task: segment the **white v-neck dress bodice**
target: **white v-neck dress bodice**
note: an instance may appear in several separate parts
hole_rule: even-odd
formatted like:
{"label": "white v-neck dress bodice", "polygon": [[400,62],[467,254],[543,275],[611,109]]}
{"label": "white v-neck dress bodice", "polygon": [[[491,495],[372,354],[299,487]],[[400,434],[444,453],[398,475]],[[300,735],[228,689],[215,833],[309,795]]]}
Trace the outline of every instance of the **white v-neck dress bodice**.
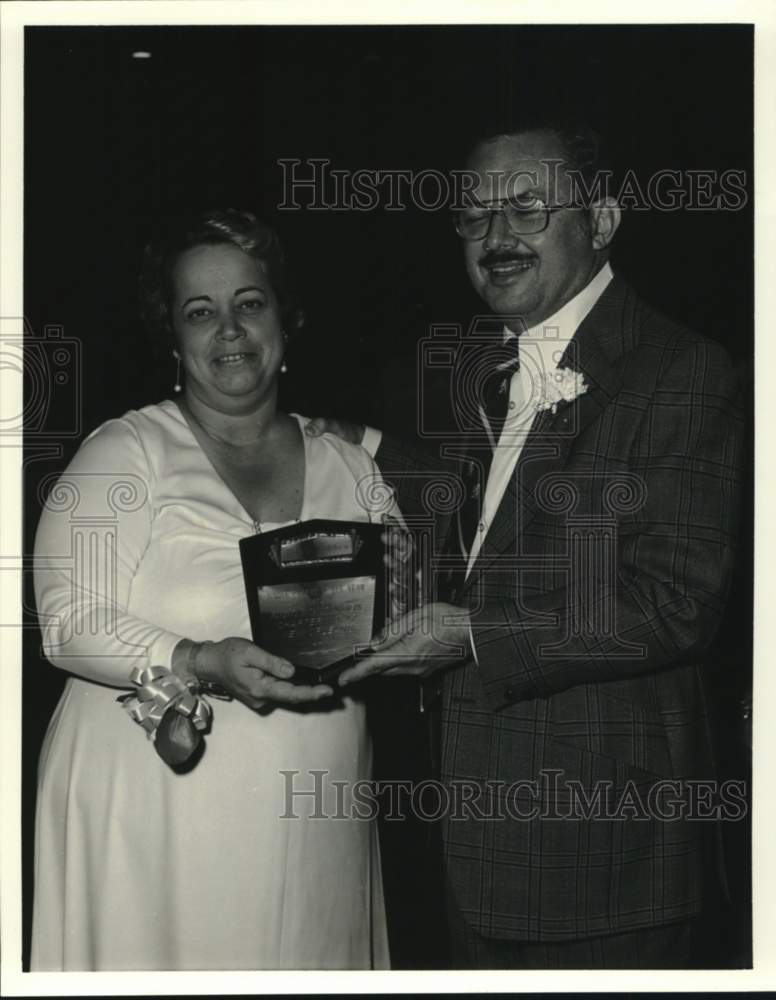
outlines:
{"label": "white v-neck dress bodice", "polygon": [[[387,942],[375,824],[341,809],[332,781],[353,783],[371,778],[371,746],[362,702],[345,696],[333,708],[275,709],[263,716],[238,703],[212,700],[213,720],[204,755],[187,775],[172,772],[118,702],[135,666],[169,665],[173,648],[182,637],[199,640],[251,635],[237,542],[255,529],[248,515],[214,471],[175,404],[167,401],[107,422],[86,440],[48,501],[36,540],[36,593],[46,655],[71,674],[44,741],[39,767],[32,970],[352,969],[388,967]],[[302,517],[368,521],[383,514],[368,502],[385,503],[385,491],[372,489],[379,475],[366,452],[329,435],[311,439],[304,435],[306,468]],[[320,796],[307,795],[319,782]]]}

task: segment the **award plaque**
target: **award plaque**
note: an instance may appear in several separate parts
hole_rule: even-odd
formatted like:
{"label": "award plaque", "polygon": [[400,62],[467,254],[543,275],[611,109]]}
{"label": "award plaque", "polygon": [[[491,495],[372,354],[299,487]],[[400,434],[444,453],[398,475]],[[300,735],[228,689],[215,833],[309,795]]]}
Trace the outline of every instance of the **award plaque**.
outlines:
{"label": "award plaque", "polygon": [[240,548],[253,640],[260,647],[291,662],[297,668],[291,682],[299,684],[331,683],[363,651],[385,622],[386,572],[383,562],[382,524],[318,519],[302,522],[240,540]]}

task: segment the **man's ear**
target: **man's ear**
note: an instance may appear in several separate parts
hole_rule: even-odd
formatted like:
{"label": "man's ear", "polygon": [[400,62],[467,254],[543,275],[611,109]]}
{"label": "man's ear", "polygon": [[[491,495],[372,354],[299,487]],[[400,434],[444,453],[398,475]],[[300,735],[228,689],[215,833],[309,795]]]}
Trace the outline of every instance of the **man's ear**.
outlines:
{"label": "man's ear", "polygon": [[597,250],[605,249],[612,241],[621,221],[621,210],[615,198],[608,197],[593,204],[590,209],[590,220],[592,244],[593,248]]}

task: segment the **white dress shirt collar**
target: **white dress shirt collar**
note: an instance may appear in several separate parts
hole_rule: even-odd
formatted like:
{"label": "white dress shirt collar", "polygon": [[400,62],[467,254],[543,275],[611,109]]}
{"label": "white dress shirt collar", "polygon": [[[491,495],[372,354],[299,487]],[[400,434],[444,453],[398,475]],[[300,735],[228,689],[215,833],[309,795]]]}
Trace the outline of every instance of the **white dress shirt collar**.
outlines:
{"label": "white dress shirt collar", "polygon": [[[614,276],[608,260],[595,276],[584,288],[552,315],[542,322],[521,332],[519,336],[539,344],[548,343],[550,352],[558,341],[569,342]],[[505,327],[504,332],[505,340],[519,335],[513,331]]]}
{"label": "white dress shirt collar", "polygon": [[[607,262],[586,287],[554,314],[542,323],[519,334],[520,368],[510,380],[508,411],[499,447],[495,449],[486,484],[479,527],[470,549],[467,573],[471,570],[488,529],[500,505],[533,421],[542,388],[540,376],[555,371],[570,341],[613,277],[612,269]],[[505,327],[504,340],[518,335]]]}

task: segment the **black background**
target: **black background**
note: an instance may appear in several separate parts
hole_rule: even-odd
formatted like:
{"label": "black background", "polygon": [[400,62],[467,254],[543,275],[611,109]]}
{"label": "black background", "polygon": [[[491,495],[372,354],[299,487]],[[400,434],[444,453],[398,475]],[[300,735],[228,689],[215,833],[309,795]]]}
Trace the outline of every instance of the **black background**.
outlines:
{"label": "black background", "polygon": [[[460,168],[469,137],[500,112],[545,106],[580,112],[610,137],[617,166],[646,178],[657,169],[743,170],[752,184],[752,29],[729,26],[582,26],[29,28],[25,32],[25,313],[31,333],[50,351],[50,324],[80,343],[80,365],[64,388],[52,383],[46,419],[26,435],[26,547],[31,552],[42,480],[65,465],[80,437],[59,438],[75,411],[80,430],[170,394],[175,372],[172,359],[159,361],[138,324],[135,284],[141,250],[158,217],[178,208],[228,206],[253,209],[276,224],[288,253],[308,321],[291,353],[283,403],[302,412],[349,416],[408,434],[416,427],[416,346],[432,324],[467,323],[482,308],[469,287],[448,213],[443,211],[283,212],[281,158],[327,158],[337,170]],[[627,211],[615,245],[612,263],[653,305],[724,345],[746,372],[751,364],[753,302],[751,205],[740,211]],[[751,522],[745,518],[737,584],[717,651],[721,773],[746,778],[746,736],[739,731],[737,704],[749,692],[751,660]],[[63,679],[39,657],[39,636],[33,625],[25,631],[24,704],[24,768],[25,922],[29,920],[35,768],[41,737]],[[727,834],[734,873],[733,907],[720,903],[705,934],[716,965],[748,963],[748,833],[741,823]],[[433,905],[408,907],[392,888],[402,930],[394,930],[394,958],[409,966],[442,962],[427,923],[435,918]],[[152,52],[151,60],[132,59],[138,48]],[[27,404],[41,386],[28,382]]]}

